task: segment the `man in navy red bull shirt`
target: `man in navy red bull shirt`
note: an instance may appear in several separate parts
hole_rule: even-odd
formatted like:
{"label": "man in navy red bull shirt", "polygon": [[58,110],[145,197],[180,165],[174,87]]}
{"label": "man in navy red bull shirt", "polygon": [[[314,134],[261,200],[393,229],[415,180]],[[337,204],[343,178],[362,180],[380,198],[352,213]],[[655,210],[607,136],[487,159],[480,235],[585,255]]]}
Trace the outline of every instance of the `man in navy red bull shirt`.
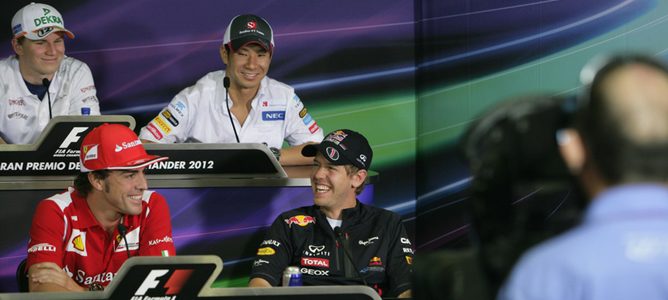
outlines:
{"label": "man in navy red bull shirt", "polygon": [[372,157],[372,150],[366,138],[354,131],[343,129],[329,133],[319,145],[307,145],[302,151],[303,156],[315,157],[311,177],[312,188],[314,195],[314,205],[299,208],[283,213],[276,218],[259,247],[250,278],[249,287],[267,287],[280,285],[282,273],[287,266],[299,266],[304,285],[352,285],[363,284],[373,287],[381,296],[400,297],[411,297],[410,280],[414,250],[398,214],[382,209],[366,205],[358,201],[356,197],[362,191],[367,180]]}

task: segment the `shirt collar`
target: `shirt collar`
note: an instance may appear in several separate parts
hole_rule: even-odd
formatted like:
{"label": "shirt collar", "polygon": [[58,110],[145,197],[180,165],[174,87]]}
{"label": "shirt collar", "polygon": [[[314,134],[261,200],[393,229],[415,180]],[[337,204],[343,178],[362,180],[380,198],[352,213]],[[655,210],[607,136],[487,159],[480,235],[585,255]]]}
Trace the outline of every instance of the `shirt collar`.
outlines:
{"label": "shirt collar", "polygon": [[72,197],[76,211],[79,227],[83,228],[87,228],[95,226],[99,226],[99,223],[93,214],[87,202],[86,198],[82,197],[76,189],[72,194]]}
{"label": "shirt collar", "polygon": [[254,109],[258,107],[260,99],[264,99],[267,91],[268,79],[267,75],[260,81],[260,86],[256,95],[252,100],[251,103],[251,108]]}
{"label": "shirt collar", "polygon": [[656,216],[661,216],[668,219],[668,187],[658,184],[644,183],[646,184],[631,184],[612,187],[602,192],[594,198],[586,212],[585,219],[586,222],[599,222],[619,219],[640,218],[646,218]]}
{"label": "shirt collar", "polygon": [[[265,75],[265,77],[261,80],[259,89],[255,96],[251,101],[251,108],[254,109],[258,106],[260,99],[264,99],[265,97],[268,93],[268,83],[269,77]],[[225,90],[223,85],[222,84],[222,80],[220,86],[223,97],[224,100],[225,94]],[[226,72],[227,71],[223,71],[223,77],[225,76]],[[233,105],[232,102],[231,104],[230,102],[230,109]]]}

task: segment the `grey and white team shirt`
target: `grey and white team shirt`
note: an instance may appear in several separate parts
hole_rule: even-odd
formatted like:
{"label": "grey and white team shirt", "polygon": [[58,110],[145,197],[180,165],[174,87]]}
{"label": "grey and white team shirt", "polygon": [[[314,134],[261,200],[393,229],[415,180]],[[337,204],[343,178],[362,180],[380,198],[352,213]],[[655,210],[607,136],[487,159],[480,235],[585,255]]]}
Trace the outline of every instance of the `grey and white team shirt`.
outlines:
{"label": "grey and white team shirt", "polygon": [[[42,101],[29,91],[20,73],[18,59],[13,55],[0,61],[0,136],[9,144],[27,144],[35,142],[49,121],[49,107],[47,94]],[[58,70],[53,77],[48,91],[51,99],[52,116],[69,115],[81,115],[82,107],[90,108],[90,115],[100,115],[99,104],[93,79],[90,69],[85,63],[70,57],[64,57]]]}
{"label": "grey and white team shirt", "polygon": [[[191,86],[178,93],[172,100],[154,119],[141,129],[139,138],[160,143],[178,143],[191,142],[214,143],[237,143],[225,101],[225,89],[223,85],[224,71],[216,71],[207,74]],[[232,118],[241,143],[265,143],[270,147],[280,148],[285,140],[290,146],[313,142],[320,142],[323,138],[323,132],[294,91],[290,86],[265,76],[261,82],[258,93],[251,103],[251,110],[243,125],[232,114]],[[230,98],[229,103],[231,109],[233,104]]]}

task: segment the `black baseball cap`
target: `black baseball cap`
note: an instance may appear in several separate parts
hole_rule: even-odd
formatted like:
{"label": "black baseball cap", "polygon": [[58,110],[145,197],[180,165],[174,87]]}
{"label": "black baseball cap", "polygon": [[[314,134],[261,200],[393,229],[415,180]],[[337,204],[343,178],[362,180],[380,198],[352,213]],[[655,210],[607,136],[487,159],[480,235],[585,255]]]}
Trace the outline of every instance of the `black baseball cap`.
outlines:
{"label": "black baseball cap", "polygon": [[250,14],[243,15],[239,15],[233,18],[227,27],[224,35],[223,44],[231,46],[232,50],[237,50],[245,45],[252,43],[256,43],[263,47],[263,48],[271,53],[274,47],[273,30],[267,21],[261,17]]}
{"label": "black baseball cap", "polygon": [[307,157],[314,157],[319,151],[332,165],[352,165],[360,169],[368,170],[371,163],[373,152],[366,138],[359,133],[348,129],[341,129],[332,132],[327,135],[320,144],[310,144],[305,146],[300,153]]}

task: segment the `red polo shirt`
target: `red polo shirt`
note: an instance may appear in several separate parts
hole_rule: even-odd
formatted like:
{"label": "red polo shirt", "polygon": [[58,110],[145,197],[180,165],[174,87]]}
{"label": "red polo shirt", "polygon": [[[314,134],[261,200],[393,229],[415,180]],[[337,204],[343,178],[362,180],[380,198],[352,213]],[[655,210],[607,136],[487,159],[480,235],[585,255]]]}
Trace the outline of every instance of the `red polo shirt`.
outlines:
{"label": "red polo shirt", "polygon": [[[87,200],[72,188],[65,192],[55,195],[40,202],[37,207],[32,224],[28,249],[27,270],[34,264],[42,262],[52,262],[62,267],[80,286],[87,286],[96,283],[107,286],[115,274],[128,257],[125,243],[116,228],[111,236],[102,228],[88,207]],[[151,190],[143,193],[142,212],[136,216],[126,216],[121,220],[127,229],[126,237],[131,256],[175,256],[175,248],[173,243],[169,210],[165,198]]]}

